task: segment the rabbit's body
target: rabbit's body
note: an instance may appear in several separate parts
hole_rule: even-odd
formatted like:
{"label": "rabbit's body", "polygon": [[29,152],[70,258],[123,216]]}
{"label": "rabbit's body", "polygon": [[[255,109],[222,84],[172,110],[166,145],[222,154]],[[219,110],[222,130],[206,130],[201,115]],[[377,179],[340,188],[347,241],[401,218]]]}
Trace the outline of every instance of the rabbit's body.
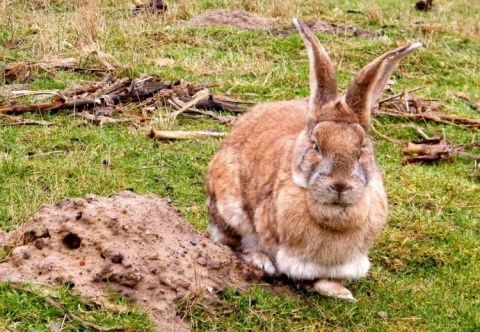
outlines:
{"label": "rabbit's body", "polygon": [[[210,202],[212,238],[218,242],[228,244],[238,250],[249,252],[261,252],[267,255],[280,272],[292,278],[312,280],[317,278],[356,279],[365,275],[370,265],[366,254],[374,239],[385,223],[387,211],[386,197],[380,174],[375,166],[361,199],[351,205],[307,203],[314,198],[308,196],[310,191],[295,184],[292,172],[292,162],[296,138],[305,127],[304,113],[308,108],[308,100],[294,101],[262,104],[250,110],[247,116],[241,118],[212,161],[208,173],[213,175],[207,181]],[[341,124],[333,124],[341,127],[346,124]],[[261,141],[268,144],[257,144]]]}
{"label": "rabbit's body", "polygon": [[385,224],[387,216],[387,201],[381,175],[375,163],[372,141],[367,133],[370,122],[371,107],[397,63],[421,44],[414,44],[386,53],[365,67],[357,76],[345,95],[337,95],[333,65],[317,39],[304,25],[296,23],[309,52],[311,100],[297,100],[263,104],[256,106],[239,119],[231,133],[209,165],[206,186],[209,199],[210,231],[213,240],[230,246],[241,254],[244,259],[264,269],[271,274],[282,273],[293,279],[313,280],[315,289],[321,293],[342,298],[353,299],[351,292],[342,286],[343,281],[364,277],[370,266],[367,254],[375,239]]}

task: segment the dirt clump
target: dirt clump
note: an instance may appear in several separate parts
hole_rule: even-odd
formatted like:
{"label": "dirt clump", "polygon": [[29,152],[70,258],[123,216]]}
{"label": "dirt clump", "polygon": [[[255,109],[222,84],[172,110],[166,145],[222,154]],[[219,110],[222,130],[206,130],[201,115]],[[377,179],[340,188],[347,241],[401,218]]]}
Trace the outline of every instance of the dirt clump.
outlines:
{"label": "dirt clump", "polygon": [[210,26],[229,26],[244,30],[261,29],[269,29],[275,27],[276,23],[276,19],[263,17],[259,15],[240,10],[214,10],[199,15],[184,23],[185,25],[192,26],[199,26],[203,27]]}
{"label": "dirt clump", "polygon": [[[293,34],[298,32],[293,24],[280,28],[277,19],[264,17],[256,14],[240,10],[214,10],[198,15],[183,24],[190,26],[198,26],[202,27],[211,26],[228,26],[244,30],[262,29],[270,31],[273,35],[282,36]],[[309,20],[304,22],[307,26],[315,32],[347,36],[360,37],[378,37],[382,34],[370,30],[358,28],[344,24],[338,23],[332,23],[322,20]]]}
{"label": "dirt clump", "polygon": [[24,282],[31,281],[56,285],[67,283],[78,294],[97,303],[108,303],[107,292],[114,291],[138,303],[148,311],[160,331],[185,331],[191,328],[176,315],[175,304],[187,296],[202,296],[215,302],[215,293],[228,285],[241,289],[246,285],[259,281],[263,273],[239,260],[229,248],[215,244],[185,221],[170,203],[155,196],[142,196],[129,191],[125,191],[111,197],[91,196],[61,200],[57,204],[44,206],[28,220],[26,224],[9,233],[0,234],[0,247],[14,247],[10,257],[0,264],[0,281]]}
{"label": "dirt clump", "polygon": [[[346,36],[353,37],[365,37],[369,38],[374,37],[379,37],[381,34],[370,30],[358,28],[344,24],[336,23],[332,23],[322,20],[309,20],[304,22],[312,31],[317,32],[329,34]],[[280,28],[274,28],[270,30],[273,35],[282,36],[288,35],[294,33],[298,33],[296,28],[293,24],[286,27]]]}

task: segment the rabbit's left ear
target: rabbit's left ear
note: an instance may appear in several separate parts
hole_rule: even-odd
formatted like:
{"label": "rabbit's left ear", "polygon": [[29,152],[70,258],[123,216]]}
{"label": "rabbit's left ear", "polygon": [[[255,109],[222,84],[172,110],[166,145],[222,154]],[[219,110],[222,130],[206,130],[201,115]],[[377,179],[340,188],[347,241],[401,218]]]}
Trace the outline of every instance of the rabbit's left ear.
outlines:
{"label": "rabbit's left ear", "polygon": [[408,45],[397,48],[384,54],[373,61],[363,68],[357,75],[345,95],[345,102],[357,115],[362,126],[367,131],[371,121],[371,113],[373,105],[381,94],[390,76],[402,59],[416,49],[422,46],[420,42],[415,42]]}

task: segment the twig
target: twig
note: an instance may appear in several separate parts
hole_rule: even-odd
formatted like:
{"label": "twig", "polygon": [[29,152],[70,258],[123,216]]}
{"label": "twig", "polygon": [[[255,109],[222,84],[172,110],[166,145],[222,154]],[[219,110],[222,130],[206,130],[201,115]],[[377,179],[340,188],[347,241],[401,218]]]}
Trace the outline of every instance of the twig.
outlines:
{"label": "twig", "polygon": [[84,117],[86,119],[100,125],[107,124],[129,123],[133,122],[135,120],[133,119],[117,119],[105,116],[98,116],[91,114],[87,112],[83,112],[79,114]]}
{"label": "twig", "polygon": [[212,99],[222,102],[224,102],[236,104],[241,104],[254,105],[258,103],[259,102],[249,101],[244,101],[231,98],[225,95],[215,94],[211,96],[214,98]]}
{"label": "twig", "polygon": [[445,124],[452,125],[465,126],[475,128],[480,128],[480,119],[472,119],[451,115],[442,114],[427,112],[417,114],[409,113],[392,112],[376,110],[374,112],[375,115],[384,115],[399,118],[409,118],[418,121],[432,121]]}
{"label": "twig", "polygon": [[[47,303],[61,311],[72,320],[86,327],[91,328],[95,330],[103,332],[114,331],[125,331],[125,327],[121,326],[103,327],[87,321],[75,315],[70,312],[61,304],[48,295],[47,297],[44,293],[40,292],[43,297]],[[31,294],[38,295],[37,293],[32,290],[25,288],[22,283],[10,282],[8,285],[14,289]],[[50,288],[51,286],[43,284],[36,284],[34,285]]]}
{"label": "twig", "polygon": [[454,95],[458,98],[464,101],[468,106],[474,110],[479,111],[480,111],[480,102],[475,100],[474,100],[467,95],[463,93],[455,93]]}
{"label": "twig", "polygon": [[376,133],[377,135],[386,140],[394,143],[403,144],[404,142],[403,140],[399,140],[382,134],[378,132],[374,126],[371,126],[372,131]]}
{"label": "twig", "polygon": [[208,89],[204,89],[197,92],[192,100],[185,104],[181,109],[170,114],[171,119],[176,119],[177,116],[182,113],[189,108],[196,105],[197,103],[201,101],[206,100],[210,97],[210,93]]}
{"label": "twig", "polygon": [[71,319],[85,327],[88,327],[94,329],[98,331],[124,331],[125,327],[121,326],[105,327],[89,322],[77,316],[70,312],[62,305],[61,304],[50,297],[45,297],[45,301],[52,306],[61,311]]}
{"label": "twig", "polygon": [[429,136],[423,131],[423,129],[422,128],[414,124],[407,124],[400,126],[406,128],[411,128],[415,130],[421,137],[427,140],[429,140],[433,138]]}
{"label": "twig", "polygon": [[159,140],[164,140],[187,139],[199,139],[212,137],[216,138],[225,136],[225,133],[218,132],[198,131],[160,131],[155,129],[151,129],[150,133],[147,135],[151,138]]}
{"label": "twig", "polygon": [[64,151],[49,151],[51,152],[47,152],[35,154],[27,155],[26,158],[43,157],[45,156],[60,155],[66,152]]}
{"label": "twig", "polygon": [[411,93],[422,89],[426,87],[422,86],[421,87],[417,87],[413,89],[405,91],[405,90],[400,93],[394,95],[383,99],[379,101],[378,100],[378,104],[380,104],[390,100],[395,99],[404,95],[408,93]]}
{"label": "twig", "polygon": [[[205,111],[199,110],[195,108],[189,108],[184,111],[187,112],[201,114],[209,116],[217,120],[221,123],[228,124],[235,120],[235,118],[233,117],[229,117],[219,116],[214,113],[215,112],[209,111]],[[174,98],[170,98],[166,100],[170,105],[177,109],[182,109],[171,99],[175,99]]]}
{"label": "twig", "polygon": [[472,159],[478,161],[480,161],[480,155],[476,155],[468,152],[462,151],[453,151],[453,154],[456,155],[467,158]]}
{"label": "twig", "polygon": [[464,148],[469,147],[480,147],[480,142],[474,142],[470,143],[460,145],[458,146]]}
{"label": "twig", "polygon": [[55,122],[51,122],[40,120],[21,120],[21,121],[10,123],[7,125],[14,126],[34,125],[45,126],[49,126],[56,125],[56,123]]}
{"label": "twig", "polygon": [[11,94],[14,95],[9,98],[18,98],[27,96],[44,95],[59,95],[59,90],[40,90],[36,91],[24,90],[20,90],[16,91],[12,91]]}

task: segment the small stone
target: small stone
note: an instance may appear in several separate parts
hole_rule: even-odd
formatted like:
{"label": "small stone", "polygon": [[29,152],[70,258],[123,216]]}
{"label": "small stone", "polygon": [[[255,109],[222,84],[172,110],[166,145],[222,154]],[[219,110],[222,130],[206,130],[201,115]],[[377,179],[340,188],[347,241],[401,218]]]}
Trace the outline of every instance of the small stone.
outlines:
{"label": "small stone", "polygon": [[388,313],[384,311],[381,311],[376,314],[381,318],[386,318],[388,317]]}
{"label": "small stone", "polygon": [[22,253],[22,258],[25,259],[29,259],[31,256],[30,252],[28,250],[24,250]]}
{"label": "small stone", "polygon": [[191,240],[189,241],[192,246],[196,246],[197,244],[195,240]]}
{"label": "small stone", "polygon": [[43,239],[44,238],[39,238],[34,241],[34,245],[37,249],[41,250],[45,247],[45,243]]}
{"label": "small stone", "polygon": [[119,264],[123,262],[124,256],[122,253],[117,253],[119,254],[114,255],[111,257],[111,261],[114,263]]}
{"label": "small stone", "polygon": [[202,266],[206,266],[207,264],[207,259],[205,257],[201,256],[196,259],[197,264],[201,265]]}
{"label": "small stone", "polygon": [[175,297],[175,301],[179,301],[184,299],[186,297],[186,293],[181,291],[179,292],[177,292]]}

